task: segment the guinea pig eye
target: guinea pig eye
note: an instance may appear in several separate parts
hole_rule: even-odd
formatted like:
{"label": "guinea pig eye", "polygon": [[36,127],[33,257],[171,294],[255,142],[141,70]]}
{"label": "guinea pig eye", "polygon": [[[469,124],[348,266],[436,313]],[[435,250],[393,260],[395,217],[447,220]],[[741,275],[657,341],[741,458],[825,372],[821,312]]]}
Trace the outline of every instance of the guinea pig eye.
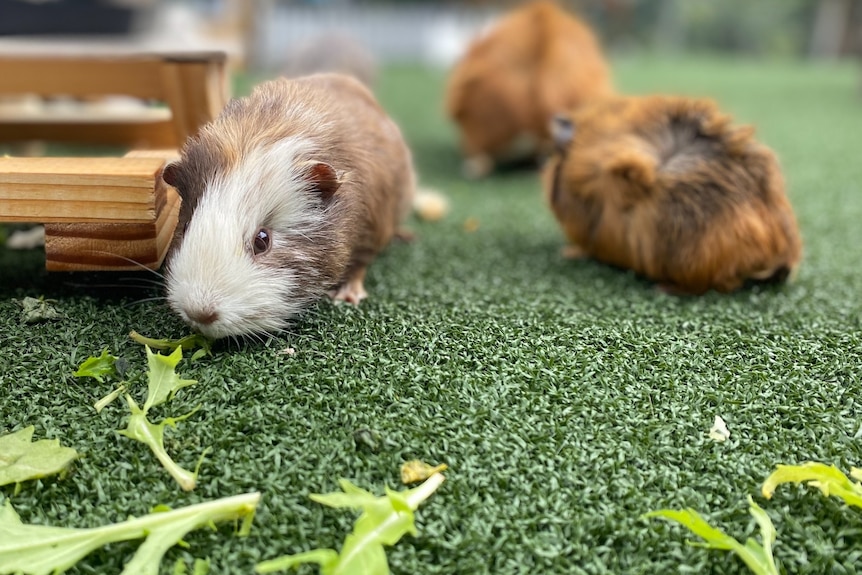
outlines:
{"label": "guinea pig eye", "polygon": [[269,230],[265,228],[261,228],[256,233],[252,243],[252,250],[254,255],[260,255],[267,252],[271,246],[271,235]]}

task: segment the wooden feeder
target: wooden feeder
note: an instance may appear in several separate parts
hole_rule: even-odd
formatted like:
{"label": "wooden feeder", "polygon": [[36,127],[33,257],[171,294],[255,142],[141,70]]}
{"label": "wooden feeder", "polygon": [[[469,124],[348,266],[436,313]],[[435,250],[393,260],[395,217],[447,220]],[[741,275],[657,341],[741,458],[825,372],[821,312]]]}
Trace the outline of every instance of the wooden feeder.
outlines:
{"label": "wooden feeder", "polygon": [[52,97],[58,95],[85,100],[118,94],[161,104],[141,106],[119,112],[111,110],[76,113],[3,108],[0,112],[0,141],[13,142],[43,141],[124,146],[134,150],[121,157],[0,157],[0,222],[28,222],[45,224],[47,270],[55,271],[157,269],[164,259],[176,224],[180,202],[177,192],[159,178],[164,165],[176,156],[184,141],[220,112],[228,96],[224,54],[219,52],[121,55],[87,54],[58,55],[0,53],[0,95]]}

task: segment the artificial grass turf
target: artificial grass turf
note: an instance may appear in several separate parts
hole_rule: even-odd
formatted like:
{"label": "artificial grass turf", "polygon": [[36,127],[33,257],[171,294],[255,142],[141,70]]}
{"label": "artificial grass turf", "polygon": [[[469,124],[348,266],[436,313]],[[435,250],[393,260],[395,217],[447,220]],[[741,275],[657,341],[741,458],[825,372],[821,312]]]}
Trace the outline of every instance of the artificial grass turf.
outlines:
{"label": "artificial grass turf", "polygon": [[[775,464],[821,460],[846,470],[860,463],[860,287],[860,258],[862,101],[853,67],[699,59],[635,59],[614,62],[618,85],[625,92],[669,91],[711,95],[742,121],[756,122],[761,139],[778,151],[805,241],[805,260],[794,285],[693,298],[667,297],[633,275],[590,262],[565,262],[557,256],[562,237],[540,198],[538,180],[532,172],[508,172],[477,183],[461,180],[454,133],[441,114],[442,73],[413,68],[388,69],[379,85],[380,98],[405,129],[425,184],[443,190],[452,198],[452,213],[440,223],[412,222],[419,241],[395,245],[369,269],[369,298],[359,309],[322,303],[279,340],[218,347],[214,357],[178,366],[182,376],[199,380],[159,411],[176,416],[200,404],[201,409],[167,437],[168,451],[189,468],[205,447],[211,447],[194,493],[182,493],[143,445],[116,435],[127,412],[118,402],[97,415],[90,405],[111,387],[71,377],[76,364],[107,347],[143,370],[144,351],[125,337],[130,329],[161,337],[186,335],[187,329],[159,302],[132,303],[157,294],[153,289],[129,293],[95,285],[120,282],[118,277],[45,275],[38,254],[0,254],[0,432],[35,424],[36,438],[55,437],[85,454],[67,478],[28,483],[12,500],[24,521],[83,527],[119,520],[165,502],[173,507],[259,489],[264,496],[250,536],[239,540],[226,528],[192,533],[189,550],[172,549],[167,558],[209,556],[215,573],[249,573],[254,562],[286,553],[340,544],[354,517],[310,502],[307,493],[333,491],[340,476],[375,492],[397,484],[398,466],[411,457],[449,464],[448,480],[418,512],[419,537],[405,539],[388,552],[394,573],[744,573],[742,562],[725,553],[688,547],[683,528],[638,517],[653,509],[694,507],[738,539],[753,533],[744,497],[756,493]],[[854,573],[861,549],[862,513],[809,490],[783,486],[764,506],[778,528],[777,558],[787,573]],[[13,300],[28,295],[55,298],[65,320],[24,327]],[[136,544],[113,545],[86,558],[73,573],[117,573]],[[725,418],[732,435],[723,445],[706,437],[715,415]],[[473,234],[462,227],[469,216],[480,222]]]}

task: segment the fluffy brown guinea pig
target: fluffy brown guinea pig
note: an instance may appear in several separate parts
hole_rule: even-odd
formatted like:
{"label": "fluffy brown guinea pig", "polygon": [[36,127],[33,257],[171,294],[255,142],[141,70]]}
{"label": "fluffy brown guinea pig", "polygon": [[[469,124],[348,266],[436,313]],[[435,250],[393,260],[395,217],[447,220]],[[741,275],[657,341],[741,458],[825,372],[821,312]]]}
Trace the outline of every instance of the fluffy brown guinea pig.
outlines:
{"label": "fluffy brown guinea pig", "polygon": [[671,293],[702,294],[710,289],[731,293],[748,281],[781,281],[796,269],[801,257],[801,240],[776,157],[770,150],[753,139],[753,127],[732,125],[730,117],[721,113],[711,101],[678,97],[611,97],[554,119],[552,129],[558,150],[542,173],[547,198],[571,245],[565,250],[570,257],[589,257],[618,267],[630,269],[654,281]]}
{"label": "fluffy brown guinea pig", "polygon": [[410,153],[396,124],[386,115],[366,87],[352,77],[336,74],[319,74],[292,80],[282,79],[259,84],[248,97],[232,100],[218,117],[185,144],[180,161],[166,166],[162,178],[179,190],[182,202],[176,235],[168,257],[166,279],[168,304],[192,327],[210,338],[273,333],[285,327],[290,319],[328,292],[332,298],[357,303],[366,296],[363,282],[367,266],[389,242],[409,210],[414,191],[415,177]]}
{"label": "fluffy brown guinea pig", "polygon": [[495,163],[524,158],[537,158],[554,150],[547,127],[555,112],[569,110],[595,97],[609,95],[612,91],[608,69],[596,38],[586,25],[549,0],[537,0],[503,16],[491,29],[476,39],[453,69],[448,80],[446,99],[446,112],[460,128],[462,150],[465,157],[464,172],[467,177],[480,177],[492,172]]}

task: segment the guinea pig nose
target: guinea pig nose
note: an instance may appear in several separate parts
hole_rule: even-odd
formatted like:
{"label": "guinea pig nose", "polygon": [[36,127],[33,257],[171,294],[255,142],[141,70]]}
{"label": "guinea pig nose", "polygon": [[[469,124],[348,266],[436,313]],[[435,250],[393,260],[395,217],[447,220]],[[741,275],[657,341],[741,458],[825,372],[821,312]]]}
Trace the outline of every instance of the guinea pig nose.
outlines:
{"label": "guinea pig nose", "polygon": [[552,118],[550,128],[552,138],[557,149],[561,151],[567,147],[574,137],[576,129],[574,124],[571,119],[561,114],[557,114]]}
{"label": "guinea pig nose", "polygon": [[215,322],[219,317],[218,313],[214,310],[210,309],[202,309],[198,310],[188,311],[187,314],[190,320],[201,325],[209,325]]}

